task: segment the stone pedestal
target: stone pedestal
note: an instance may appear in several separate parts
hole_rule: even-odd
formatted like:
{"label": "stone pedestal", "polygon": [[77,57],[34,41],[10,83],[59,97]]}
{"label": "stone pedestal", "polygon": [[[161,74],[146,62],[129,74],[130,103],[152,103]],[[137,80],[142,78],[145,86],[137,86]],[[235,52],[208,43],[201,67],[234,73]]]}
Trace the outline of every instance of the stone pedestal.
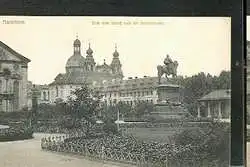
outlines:
{"label": "stone pedestal", "polygon": [[154,109],[150,116],[152,116],[159,119],[178,119],[182,118],[186,116],[187,112],[183,106],[182,107],[181,101],[180,87],[179,85],[169,84],[159,84],[156,89],[157,89],[158,100],[157,104],[154,105]]}
{"label": "stone pedestal", "polygon": [[159,85],[158,85],[156,89],[157,89],[158,101],[159,103],[166,102],[180,103],[180,89],[179,85],[169,84],[161,84]]}

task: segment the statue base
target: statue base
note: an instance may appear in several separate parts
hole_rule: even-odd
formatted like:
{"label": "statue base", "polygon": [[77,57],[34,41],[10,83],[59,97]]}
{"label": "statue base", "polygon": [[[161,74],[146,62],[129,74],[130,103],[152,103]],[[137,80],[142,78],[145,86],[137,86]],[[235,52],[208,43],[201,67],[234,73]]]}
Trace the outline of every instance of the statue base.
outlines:
{"label": "statue base", "polygon": [[171,119],[181,119],[186,117],[187,113],[188,112],[186,112],[184,107],[180,105],[176,105],[175,107],[175,105],[167,104],[162,104],[158,103],[160,104],[155,104],[154,107],[153,112],[151,112],[151,116],[156,119],[158,120]]}
{"label": "statue base", "polygon": [[172,84],[168,82],[166,83],[167,82],[163,83],[162,83],[157,86],[158,101],[157,104],[154,105],[154,108],[150,115],[154,118],[158,120],[167,119],[181,119],[186,117],[188,113],[187,111],[181,103],[181,89],[179,85]]}

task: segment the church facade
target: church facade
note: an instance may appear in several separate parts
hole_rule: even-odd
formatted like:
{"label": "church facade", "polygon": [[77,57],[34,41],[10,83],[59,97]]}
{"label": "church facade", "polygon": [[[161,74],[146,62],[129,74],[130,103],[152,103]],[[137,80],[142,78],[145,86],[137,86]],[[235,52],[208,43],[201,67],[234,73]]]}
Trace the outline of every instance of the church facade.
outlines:
{"label": "church facade", "polygon": [[16,51],[11,48],[4,43],[0,41],[0,112],[10,112],[14,111],[27,110],[28,106],[28,77],[27,79],[28,71],[28,64],[30,61],[29,59],[16,52]]}
{"label": "church facade", "polygon": [[80,88],[83,84],[85,82],[92,88],[98,92],[103,95],[103,101],[108,105],[117,104],[115,103],[122,102],[130,105],[134,105],[142,102],[157,103],[158,98],[157,93],[158,77],[152,77],[144,76],[143,78],[133,77],[129,77],[128,79],[124,79],[122,68],[122,65],[119,58],[119,53],[116,47],[113,53],[113,57],[112,61],[109,65],[104,61],[102,65],[97,65],[94,59],[94,53],[90,45],[86,52],[86,56],[82,56],[81,49],[81,44],[80,40],[76,39],[73,43],[73,55],[68,59],[65,68],[67,73],[59,73],[55,78],[53,82],[48,85],[40,86],[41,95],[39,99],[39,103],[48,103],[53,104],[58,100],[62,101],[66,101],[71,92],[77,88]]}

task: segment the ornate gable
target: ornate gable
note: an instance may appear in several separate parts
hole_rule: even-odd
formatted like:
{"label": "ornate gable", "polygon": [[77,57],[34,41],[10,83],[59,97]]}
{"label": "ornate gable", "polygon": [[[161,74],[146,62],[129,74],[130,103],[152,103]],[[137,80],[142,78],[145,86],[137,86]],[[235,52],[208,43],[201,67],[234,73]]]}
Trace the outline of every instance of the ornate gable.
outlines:
{"label": "ornate gable", "polygon": [[0,61],[9,61],[22,62],[27,63],[31,61],[18,53],[2,42],[0,40]]}

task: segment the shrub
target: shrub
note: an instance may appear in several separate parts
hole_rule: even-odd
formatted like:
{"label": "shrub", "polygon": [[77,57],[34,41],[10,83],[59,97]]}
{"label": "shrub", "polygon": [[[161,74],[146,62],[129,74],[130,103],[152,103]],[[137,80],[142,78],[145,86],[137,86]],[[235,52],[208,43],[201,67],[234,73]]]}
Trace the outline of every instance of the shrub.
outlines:
{"label": "shrub", "polygon": [[213,122],[204,127],[196,127],[191,129],[187,129],[182,132],[181,133],[176,135],[175,140],[175,141],[177,145],[185,145],[190,144],[196,147],[192,152],[186,153],[188,155],[178,157],[179,161],[185,161],[184,157],[188,157],[196,161],[202,162],[207,161],[213,162],[218,161],[221,167],[226,166],[228,166],[229,162],[229,158],[230,134],[230,128],[229,124],[217,122]]}
{"label": "shrub", "polygon": [[109,120],[108,120],[104,122],[103,130],[105,133],[112,134],[117,134],[118,132],[117,125],[113,122]]}
{"label": "shrub", "polygon": [[20,140],[29,139],[33,138],[33,132],[32,128],[24,124],[20,124],[15,126],[13,126],[9,128],[5,129],[0,129],[0,142],[9,141],[13,141]]}

